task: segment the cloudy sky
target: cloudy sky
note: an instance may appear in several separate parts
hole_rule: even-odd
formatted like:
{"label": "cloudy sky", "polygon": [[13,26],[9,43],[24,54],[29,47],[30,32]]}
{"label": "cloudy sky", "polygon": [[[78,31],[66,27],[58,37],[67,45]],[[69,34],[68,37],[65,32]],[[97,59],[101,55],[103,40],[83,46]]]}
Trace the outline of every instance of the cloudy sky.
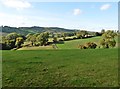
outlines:
{"label": "cloudy sky", "polygon": [[15,26],[15,27],[30,26],[52,27],[58,27],[74,29],[82,29],[92,31],[100,31],[102,28],[107,29],[118,29],[118,3],[116,2],[41,2],[29,0],[0,0],[0,25]]}

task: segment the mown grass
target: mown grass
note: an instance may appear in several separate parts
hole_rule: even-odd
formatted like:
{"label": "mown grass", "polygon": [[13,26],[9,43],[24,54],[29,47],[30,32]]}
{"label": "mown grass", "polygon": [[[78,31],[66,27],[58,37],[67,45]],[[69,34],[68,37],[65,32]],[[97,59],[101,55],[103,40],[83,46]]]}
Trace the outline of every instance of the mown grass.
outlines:
{"label": "mown grass", "polygon": [[118,51],[115,47],[114,49],[98,49],[94,50],[90,49],[84,50],[71,49],[67,50],[48,50],[22,51],[3,51],[2,65],[3,71],[2,73],[3,77],[3,87],[7,86],[8,87],[41,87],[39,86],[48,87],[74,87],[101,87],[114,86],[118,86]]}

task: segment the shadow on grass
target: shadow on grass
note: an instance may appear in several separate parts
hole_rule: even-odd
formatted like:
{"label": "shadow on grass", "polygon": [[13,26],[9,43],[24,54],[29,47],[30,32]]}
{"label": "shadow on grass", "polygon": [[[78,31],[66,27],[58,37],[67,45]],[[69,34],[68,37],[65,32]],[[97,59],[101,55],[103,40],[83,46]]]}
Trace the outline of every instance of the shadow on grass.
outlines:
{"label": "shadow on grass", "polygon": [[64,44],[64,41],[60,41],[58,42],[56,43],[58,44]]}

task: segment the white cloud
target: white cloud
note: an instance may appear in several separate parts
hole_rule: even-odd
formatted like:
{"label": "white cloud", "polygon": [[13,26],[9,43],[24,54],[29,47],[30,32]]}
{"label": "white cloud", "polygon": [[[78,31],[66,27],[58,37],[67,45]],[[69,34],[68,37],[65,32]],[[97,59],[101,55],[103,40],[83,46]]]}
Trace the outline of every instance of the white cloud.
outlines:
{"label": "white cloud", "polygon": [[74,9],[73,15],[74,13],[74,15],[78,15],[82,14],[82,10],[78,9]]}
{"label": "white cloud", "polygon": [[106,10],[110,8],[112,6],[109,4],[105,4],[101,6],[100,9],[101,10]]}
{"label": "white cloud", "polygon": [[1,25],[6,26],[4,25],[11,26],[19,27],[30,26],[54,26],[55,23],[53,22],[61,22],[62,19],[61,18],[51,17],[38,16],[24,15],[20,14],[22,15],[18,14],[12,14],[8,13],[0,12],[0,27]]}
{"label": "white cloud", "polygon": [[5,15],[5,13],[1,12],[0,13],[0,17],[6,16]]}
{"label": "white cloud", "polygon": [[0,12],[0,18],[1,22],[0,20],[0,25],[4,25],[13,26],[17,26],[17,27],[21,25],[24,26],[23,23],[28,21],[28,19],[21,15],[10,14],[6,13]]}
{"label": "white cloud", "polygon": [[29,8],[31,7],[31,4],[29,2],[22,0],[2,0],[3,5],[7,6],[8,7],[14,8],[18,10],[20,9]]}

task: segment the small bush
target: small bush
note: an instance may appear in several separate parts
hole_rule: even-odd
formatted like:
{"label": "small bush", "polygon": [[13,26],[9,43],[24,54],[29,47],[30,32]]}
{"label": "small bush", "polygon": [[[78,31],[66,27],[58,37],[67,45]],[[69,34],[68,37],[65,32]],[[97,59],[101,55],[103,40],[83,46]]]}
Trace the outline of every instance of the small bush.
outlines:
{"label": "small bush", "polygon": [[83,45],[79,45],[78,48],[83,49],[87,49],[87,47]]}
{"label": "small bush", "polygon": [[116,43],[116,41],[114,40],[110,41],[108,41],[109,48],[110,47],[115,47]]}
{"label": "small bush", "polygon": [[88,48],[95,49],[97,46],[98,45],[92,42],[89,42],[84,45]]}

